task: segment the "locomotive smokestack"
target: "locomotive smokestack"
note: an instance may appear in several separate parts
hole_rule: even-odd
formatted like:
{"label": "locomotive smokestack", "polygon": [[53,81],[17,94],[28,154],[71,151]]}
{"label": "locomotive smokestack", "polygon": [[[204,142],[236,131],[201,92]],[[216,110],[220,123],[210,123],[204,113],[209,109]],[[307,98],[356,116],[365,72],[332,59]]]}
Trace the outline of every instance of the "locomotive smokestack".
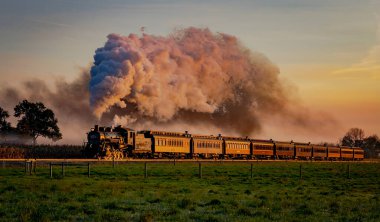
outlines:
{"label": "locomotive smokestack", "polygon": [[97,125],[95,125],[94,131],[97,132],[99,131],[99,126]]}

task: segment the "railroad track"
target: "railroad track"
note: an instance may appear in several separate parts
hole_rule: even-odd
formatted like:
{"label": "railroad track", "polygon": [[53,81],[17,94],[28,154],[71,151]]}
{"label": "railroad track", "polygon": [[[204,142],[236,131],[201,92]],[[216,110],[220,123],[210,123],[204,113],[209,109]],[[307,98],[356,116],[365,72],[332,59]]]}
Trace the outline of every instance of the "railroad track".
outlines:
{"label": "railroad track", "polygon": [[380,163],[380,160],[373,160],[351,161],[322,161],[318,160],[318,161],[312,160],[314,161],[308,160],[221,160],[199,159],[133,159],[111,160],[85,159],[0,159],[0,162],[19,162],[32,161],[48,163],[76,162],[91,163],[108,163],[106,162],[131,163],[147,162],[168,163],[178,162],[191,163],[200,163],[198,162],[207,163],[245,163],[268,162],[290,162],[309,163],[313,162],[321,163],[319,162],[328,163],[332,162],[337,163]]}

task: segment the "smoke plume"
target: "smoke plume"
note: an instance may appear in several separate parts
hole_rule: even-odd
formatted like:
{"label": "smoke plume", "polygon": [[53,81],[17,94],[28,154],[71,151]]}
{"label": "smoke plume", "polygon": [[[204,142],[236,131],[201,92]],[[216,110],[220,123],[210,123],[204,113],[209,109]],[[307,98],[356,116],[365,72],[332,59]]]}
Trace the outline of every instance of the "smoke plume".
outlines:
{"label": "smoke plume", "polygon": [[201,124],[206,124],[211,127],[226,128],[241,135],[250,135],[254,132],[258,132],[262,127],[262,117],[281,114],[300,122],[308,122],[308,120],[289,109],[290,98],[288,89],[279,79],[279,69],[261,54],[252,52],[240,44],[236,37],[222,33],[213,33],[208,29],[191,28],[177,31],[166,37],[143,34],[141,37],[135,34],[125,36],[110,34],[107,41],[103,47],[97,49],[94,58],[94,63],[91,69],[90,92],[90,103],[97,118],[109,115],[114,116],[116,122],[140,125],[148,121],[153,125],[169,125],[180,122],[188,125]]}
{"label": "smoke plume", "polygon": [[55,113],[63,135],[62,143],[71,143],[80,144],[86,137],[86,133],[95,124],[107,125],[120,124],[137,129],[148,129],[188,131],[197,134],[222,133],[226,135],[247,136],[257,137],[258,133],[270,129],[264,135],[275,139],[282,134],[289,140],[294,138],[288,136],[299,132],[306,138],[310,138],[310,132],[322,131],[337,123],[328,115],[311,112],[294,99],[294,87],[279,79],[279,69],[262,54],[252,52],[240,44],[236,37],[221,33],[213,33],[208,29],[188,28],[183,30],[178,30],[166,37],[145,34],[141,36],[134,34],[127,36],[110,34],[104,46],[96,50],[92,69],[84,69],[75,81],[70,83],[61,79],[56,81],[55,87],[51,87],[44,81],[38,79],[25,81],[21,87],[2,86],[0,90],[0,106],[12,113],[14,106],[24,99],[34,102],[42,102]]}

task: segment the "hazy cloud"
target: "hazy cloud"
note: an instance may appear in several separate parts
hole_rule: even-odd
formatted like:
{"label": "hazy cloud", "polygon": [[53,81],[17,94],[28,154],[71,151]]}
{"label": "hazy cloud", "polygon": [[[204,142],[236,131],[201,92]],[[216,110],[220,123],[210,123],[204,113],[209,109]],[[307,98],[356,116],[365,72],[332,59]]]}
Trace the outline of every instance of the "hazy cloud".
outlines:
{"label": "hazy cloud", "polygon": [[365,57],[361,59],[361,61],[350,66],[350,67],[337,70],[333,71],[333,74],[348,76],[346,75],[354,76],[358,78],[365,76],[376,79],[380,79],[380,21],[378,25],[377,36],[377,43],[371,48],[369,50]]}

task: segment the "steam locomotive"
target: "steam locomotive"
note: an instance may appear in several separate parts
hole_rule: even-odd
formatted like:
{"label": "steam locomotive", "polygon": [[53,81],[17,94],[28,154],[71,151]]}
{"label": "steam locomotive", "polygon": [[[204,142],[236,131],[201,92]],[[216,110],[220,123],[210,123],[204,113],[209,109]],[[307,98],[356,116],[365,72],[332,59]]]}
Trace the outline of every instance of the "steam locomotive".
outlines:
{"label": "steam locomotive", "polygon": [[358,147],[345,147],[309,144],[311,143],[284,142],[269,140],[259,140],[246,137],[231,137],[219,135],[218,136],[189,134],[187,131],[183,133],[159,131],[154,131],[150,130],[137,132],[132,129],[119,126],[115,127],[99,127],[96,124],[87,135],[88,140],[84,149],[85,155],[89,158],[118,159],[122,159],[126,157],[135,158],[176,158],[229,159],[277,159],[330,160],[362,160],[364,157],[364,150]]}

